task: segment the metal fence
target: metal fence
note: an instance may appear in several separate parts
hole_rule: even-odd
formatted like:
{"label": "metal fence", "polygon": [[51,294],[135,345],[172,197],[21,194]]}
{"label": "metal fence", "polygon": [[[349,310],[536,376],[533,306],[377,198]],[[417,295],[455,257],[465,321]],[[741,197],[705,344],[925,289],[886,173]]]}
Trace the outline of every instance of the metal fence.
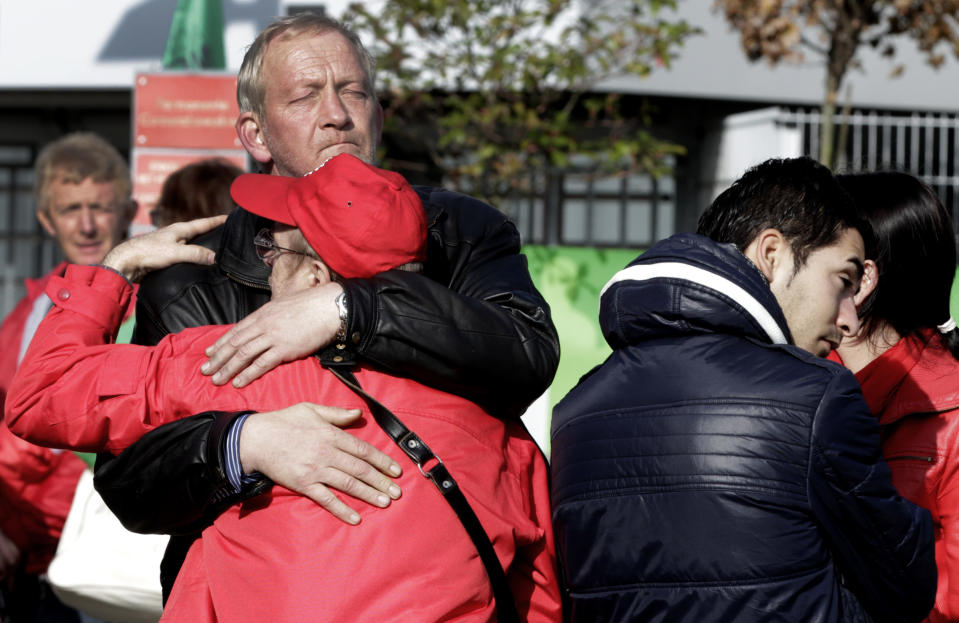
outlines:
{"label": "metal fence", "polygon": [[[922,179],[935,190],[950,213],[955,217],[959,203],[959,141],[956,136],[959,125],[959,115],[952,113],[920,113],[858,110],[847,113],[841,112],[835,116],[836,136],[845,133],[846,138],[837,150],[837,171],[842,172],[887,169],[909,172]],[[804,154],[816,157],[819,153],[821,115],[819,110],[795,109],[783,109],[782,122],[795,125],[802,130]]]}
{"label": "metal fence", "polygon": [[[678,215],[697,214],[703,206],[683,204],[677,197],[676,186],[697,183],[680,177],[655,178],[640,174],[598,177],[586,171],[571,170],[540,175],[530,186],[537,189],[532,195],[506,200],[499,206],[516,221],[524,242],[602,247],[644,247],[675,232]],[[912,173],[928,183],[936,192],[956,222],[959,215],[959,114],[899,112],[874,110],[854,110],[835,114],[835,136],[845,135],[837,149],[837,172],[896,170]],[[798,129],[801,135],[802,154],[819,157],[821,113],[817,108],[779,108],[777,124]],[[704,146],[687,145],[691,152]],[[687,195],[686,202],[696,198]]]}
{"label": "metal fence", "polygon": [[28,146],[0,145],[0,318],[4,317],[25,293],[23,282],[25,278],[36,277],[49,271],[62,258],[57,245],[43,233],[35,215],[35,204],[33,196],[33,169],[34,149]]}
{"label": "metal fence", "polygon": [[586,169],[572,169],[536,174],[529,185],[537,191],[522,197],[510,197],[497,206],[514,220],[525,243],[575,246],[640,248],[649,246],[658,240],[674,233],[676,217],[676,184],[673,176],[656,177],[644,173],[598,174]]}

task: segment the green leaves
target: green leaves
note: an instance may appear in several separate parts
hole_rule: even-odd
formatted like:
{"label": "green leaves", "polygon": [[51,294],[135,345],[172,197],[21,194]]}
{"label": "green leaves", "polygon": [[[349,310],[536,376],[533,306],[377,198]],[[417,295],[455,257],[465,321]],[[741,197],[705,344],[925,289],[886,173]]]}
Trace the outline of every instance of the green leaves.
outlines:
{"label": "green leaves", "polygon": [[604,94],[600,85],[608,78],[630,74],[642,76],[668,66],[674,51],[697,30],[683,21],[667,19],[665,13],[675,9],[676,0],[595,0],[589,4],[572,0],[388,0],[373,13],[362,3],[352,4],[344,14],[378,60],[378,79],[386,113],[386,131],[395,142],[419,141],[450,184],[472,192],[484,187],[491,201],[525,187],[532,171],[568,166],[572,156],[585,157],[595,167],[660,171],[663,154],[682,152],[678,146],[657,141],[648,133],[644,117],[620,109],[620,98]]}

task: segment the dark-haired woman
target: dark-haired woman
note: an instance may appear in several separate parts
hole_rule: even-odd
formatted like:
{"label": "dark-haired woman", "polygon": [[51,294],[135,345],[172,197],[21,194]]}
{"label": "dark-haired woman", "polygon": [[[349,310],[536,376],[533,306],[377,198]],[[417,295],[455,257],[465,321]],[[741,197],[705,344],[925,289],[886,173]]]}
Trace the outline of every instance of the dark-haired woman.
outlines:
{"label": "dark-haired woman", "polygon": [[170,174],[164,182],[155,206],[150,213],[151,220],[156,227],[162,227],[174,223],[223,214],[228,214],[236,207],[230,195],[230,188],[234,179],[244,171],[231,162],[223,159],[213,158],[198,161],[188,164]]}
{"label": "dark-haired woman", "polygon": [[900,494],[931,512],[936,528],[936,558],[939,577],[935,606],[926,621],[959,621],[959,398],[959,333],[949,311],[950,292],[956,268],[955,236],[950,217],[931,189],[912,175],[891,172],[840,176],[840,182],[853,198],[861,214],[870,222],[876,233],[876,248],[868,252],[863,284],[856,301],[862,323],[858,336],[843,341],[834,358],[855,372],[871,410],[880,419],[884,455],[892,471],[893,482]]}

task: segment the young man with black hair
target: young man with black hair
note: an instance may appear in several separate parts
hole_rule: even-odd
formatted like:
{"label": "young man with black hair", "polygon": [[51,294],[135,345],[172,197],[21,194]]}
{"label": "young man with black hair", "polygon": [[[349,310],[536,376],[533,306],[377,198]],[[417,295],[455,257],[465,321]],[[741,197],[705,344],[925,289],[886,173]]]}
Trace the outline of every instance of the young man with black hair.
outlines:
{"label": "young man with black hair", "polygon": [[587,375],[554,410],[552,426],[552,500],[558,552],[569,585],[572,621],[867,621],[918,621],[931,610],[937,585],[930,514],[896,495],[880,452],[878,423],[870,413],[852,374],[822,357],[859,328],[853,298],[859,286],[870,228],[857,217],[850,201],[826,168],[808,159],[770,160],[752,169],[717,198],[701,217],[697,234],[679,234],[657,244],[611,279],[601,294],[600,323],[613,352],[607,361]]}

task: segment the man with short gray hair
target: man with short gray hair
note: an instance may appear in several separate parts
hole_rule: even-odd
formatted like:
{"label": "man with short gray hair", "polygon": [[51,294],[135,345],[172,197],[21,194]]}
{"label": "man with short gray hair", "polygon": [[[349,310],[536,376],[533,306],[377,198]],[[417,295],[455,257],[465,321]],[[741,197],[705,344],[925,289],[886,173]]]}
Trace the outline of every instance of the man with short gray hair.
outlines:
{"label": "man with short gray hair", "polygon": [[[137,207],[131,197],[131,180],[127,164],[117,150],[98,135],[87,132],[76,132],[50,143],[41,150],[34,167],[36,217],[44,229],[56,242],[65,260],[43,277],[26,281],[26,295],[0,325],[0,415],[9,385],[38,325],[50,309],[51,301],[42,291],[51,277],[62,275],[69,264],[98,264],[110,250],[125,239]],[[59,603],[41,578],[52,558],[84,464],[72,453],[59,453],[27,443],[12,435],[4,423],[0,422],[0,540],[0,548],[0,579],[18,575],[16,592],[6,594],[6,607],[16,613],[15,621],[32,615],[28,610],[52,608],[62,612],[65,621],[76,620],[77,614]]]}

